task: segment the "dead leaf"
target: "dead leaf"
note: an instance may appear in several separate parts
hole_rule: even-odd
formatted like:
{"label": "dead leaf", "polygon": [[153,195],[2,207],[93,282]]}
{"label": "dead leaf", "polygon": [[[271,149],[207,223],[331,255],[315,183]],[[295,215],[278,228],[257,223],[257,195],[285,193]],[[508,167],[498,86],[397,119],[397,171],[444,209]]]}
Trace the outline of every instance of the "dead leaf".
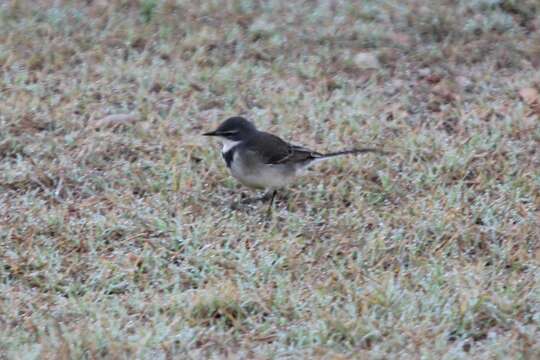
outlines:
{"label": "dead leaf", "polygon": [[127,259],[129,262],[131,264],[138,267],[142,264],[142,258],[130,252],[130,253],[127,254]]}
{"label": "dead leaf", "polygon": [[539,101],[539,95],[538,91],[534,88],[524,88],[519,91],[519,93],[520,97],[529,105]]}
{"label": "dead leaf", "polygon": [[429,74],[425,79],[428,83],[433,84],[437,84],[442,80],[442,76],[437,74]]}
{"label": "dead leaf", "polygon": [[34,134],[46,130],[52,125],[43,119],[38,118],[34,113],[28,112],[23,115],[18,122],[13,123],[10,127],[10,132],[15,135],[20,135],[24,133],[29,134]]}
{"label": "dead leaf", "polygon": [[434,94],[441,100],[445,103],[450,103],[458,99],[459,95],[455,88],[454,84],[448,81],[439,81],[432,89],[433,94]]}
{"label": "dead leaf", "polygon": [[133,123],[139,120],[139,115],[134,113],[129,114],[117,114],[109,115],[101,119],[96,121],[93,126],[95,129],[100,128],[116,128],[123,125],[128,125]]}
{"label": "dead leaf", "polygon": [[536,115],[540,115],[540,96],[538,90],[534,88],[530,87],[528,88],[524,88],[519,91],[519,94],[522,99],[531,109]]}

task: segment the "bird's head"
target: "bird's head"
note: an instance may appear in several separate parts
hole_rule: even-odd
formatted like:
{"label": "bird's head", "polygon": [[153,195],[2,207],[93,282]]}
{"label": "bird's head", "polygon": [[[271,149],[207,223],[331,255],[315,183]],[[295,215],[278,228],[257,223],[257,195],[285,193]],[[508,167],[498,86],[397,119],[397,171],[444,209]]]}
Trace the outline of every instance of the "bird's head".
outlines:
{"label": "bird's head", "polygon": [[252,133],[257,131],[256,127],[251,122],[244,118],[239,116],[229,118],[219,125],[217,129],[203,134],[205,136],[216,136],[234,142],[238,142],[243,140]]}

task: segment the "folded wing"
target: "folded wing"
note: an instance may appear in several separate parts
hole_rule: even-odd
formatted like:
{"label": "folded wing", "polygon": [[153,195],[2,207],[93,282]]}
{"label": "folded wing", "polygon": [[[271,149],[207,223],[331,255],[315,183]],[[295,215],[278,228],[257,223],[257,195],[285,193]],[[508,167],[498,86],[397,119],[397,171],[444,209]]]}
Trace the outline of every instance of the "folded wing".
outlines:
{"label": "folded wing", "polygon": [[310,162],[318,158],[323,156],[323,155],[307,148],[290,144],[278,137],[268,133],[260,132],[257,137],[252,139],[245,144],[248,149],[264,149],[264,151],[258,151],[258,154],[265,164],[278,164],[297,163]]}

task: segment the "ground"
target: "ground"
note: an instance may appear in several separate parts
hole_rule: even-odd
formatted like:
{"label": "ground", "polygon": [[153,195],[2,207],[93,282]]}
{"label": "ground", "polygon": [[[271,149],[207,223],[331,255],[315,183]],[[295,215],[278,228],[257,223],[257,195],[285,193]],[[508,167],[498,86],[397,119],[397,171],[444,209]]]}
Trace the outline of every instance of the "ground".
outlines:
{"label": "ground", "polygon": [[[54,358],[205,358],[540,359],[540,5],[536,0],[289,1],[27,0],[0,2],[0,358],[19,359]],[[230,209],[233,202],[257,194],[239,185],[227,172],[218,142],[201,136],[227,117],[240,114],[252,119],[258,127],[322,152],[365,146],[381,147],[392,154],[334,158],[317,166],[291,188],[281,192],[270,218],[263,203]]]}

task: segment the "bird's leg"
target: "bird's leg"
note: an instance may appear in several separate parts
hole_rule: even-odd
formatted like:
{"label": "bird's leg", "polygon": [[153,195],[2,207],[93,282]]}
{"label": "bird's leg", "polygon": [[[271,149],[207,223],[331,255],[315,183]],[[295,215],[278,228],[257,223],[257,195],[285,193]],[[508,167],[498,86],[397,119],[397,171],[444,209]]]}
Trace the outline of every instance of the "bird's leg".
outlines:
{"label": "bird's leg", "polygon": [[262,196],[261,197],[249,198],[242,199],[240,202],[232,205],[231,208],[236,209],[239,204],[247,205],[248,204],[252,204],[256,202],[262,201],[263,202],[270,200],[268,210],[268,214],[272,213],[271,212],[274,200],[277,194],[277,190],[272,190],[271,192],[267,192]]}
{"label": "bird's leg", "polygon": [[272,205],[275,198],[277,194],[277,190],[274,190],[271,197],[270,201],[270,205]]}
{"label": "bird's leg", "polygon": [[277,190],[273,190],[270,200],[268,211],[269,215],[271,213],[274,200],[277,193]]}

